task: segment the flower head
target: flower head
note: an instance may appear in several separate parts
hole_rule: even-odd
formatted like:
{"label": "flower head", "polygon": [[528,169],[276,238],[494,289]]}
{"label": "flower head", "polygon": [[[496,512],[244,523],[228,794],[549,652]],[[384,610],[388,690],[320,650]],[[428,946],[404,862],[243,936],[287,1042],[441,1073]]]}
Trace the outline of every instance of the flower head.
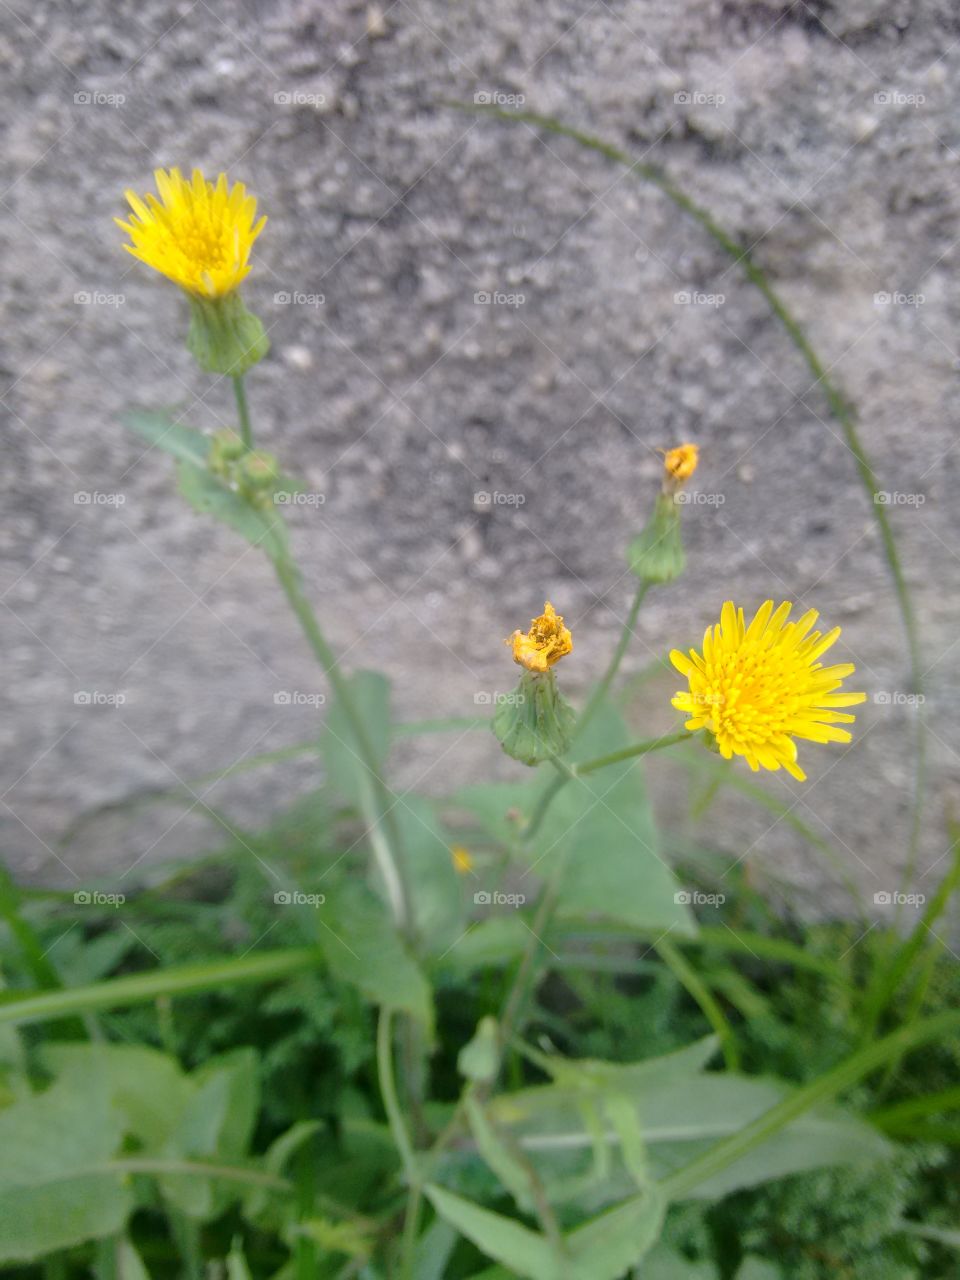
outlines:
{"label": "flower head", "polygon": [[265,216],[256,221],[256,201],[239,182],[228,188],[227,176],[221,172],[215,186],[196,168],[189,183],[175,167],[168,172],[158,168],[154,176],[160,199],[149,193],[144,200],[129,190],[125,193],[133,212],[128,223],[114,219],[133,241],[124,248],[199,299],[217,299],[232,293],[248,275],[251,247],[266,222]]}
{"label": "flower head", "polygon": [[512,648],[514,661],[533,673],[544,673],[560,659],[571,652],[573,647],[571,633],[564,625],[562,616],[558,615],[550,602],[545,602],[543,614],[532,621],[528,632],[515,631],[507,642]]}
{"label": "flower head", "polygon": [[689,689],[674,696],[673,705],[690,716],[685,725],[690,731],[709,729],[724,757],[745,756],[752,769],[785,770],[802,782],[806,776],[798,765],[795,738],[821,742],[850,742],[850,732],[835,725],[853,722],[856,718],[837,709],[865,702],[865,693],[835,693],[856,667],[849,663],[824,667],[818,660],[840,635],[839,626],[825,634],[811,630],[819,614],[812,609],[796,621],[788,621],[792,605],[786,601],[774,610],[773,601],[766,601],[746,627],[743,610],[728,602],[723,605],[719,624],[705,630],[702,655],[690,649],[689,657],[674,649],[670,656],[675,667],[688,679]]}
{"label": "flower head", "polygon": [[683,484],[693,476],[698,463],[699,447],[692,443],[686,443],[663,452],[664,456],[665,483],[672,486],[678,486]]}

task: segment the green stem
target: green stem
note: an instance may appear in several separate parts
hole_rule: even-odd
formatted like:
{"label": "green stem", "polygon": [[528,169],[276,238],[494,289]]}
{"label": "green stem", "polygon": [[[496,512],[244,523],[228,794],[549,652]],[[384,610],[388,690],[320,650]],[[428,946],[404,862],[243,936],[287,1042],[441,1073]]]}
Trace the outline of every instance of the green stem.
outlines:
{"label": "green stem", "polygon": [[654,943],[654,949],[701,1010],[720,1040],[727,1070],[735,1072],[740,1070],[740,1058],[735,1034],[721,1007],[704,981],[694,968],[667,938],[661,938]]}
{"label": "green stem", "polygon": [[626,620],[623,626],[619,640],[606,671],[596,686],[578,720],[574,732],[574,736],[579,735],[590,721],[604,700],[614,681],[633,635],[638,615],[645,596],[651,584],[642,580],[638,586]]}
{"label": "green stem", "polygon": [[57,989],[62,986],[58,974],[46,955],[41,941],[36,932],[20,911],[20,894],[6,867],[0,864],[0,917],[8,926],[21,951],[28,970],[37,986],[46,989]]}
{"label": "green stem", "polygon": [[663,1180],[660,1185],[668,1200],[683,1200],[697,1187],[767,1141],[806,1111],[833,1098],[890,1060],[923,1044],[955,1033],[960,1027],[960,1011],[950,1011],[910,1025],[868,1045],[822,1076],[792,1093],[736,1133],[716,1144],[704,1153]]}
{"label": "green stem", "polygon": [[657,738],[644,740],[590,761],[575,765],[573,769],[575,776],[579,777],[628,759],[648,754],[672,745],[691,740],[691,733],[685,729],[671,734],[663,735]]}
{"label": "green stem", "polygon": [[423,1195],[420,1182],[410,1184],[405,1214],[401,1250],[400,1280],[416,1280],[416,1257]]}
{"label": "green stem", "polygon": [[392,810],[394,805],[381,774],[376,750],[352,695],[349,684],[341,672],[336,655],[324,636],[312,607],[302,589],[299,571],[290,557],[285,555],[274,560],[275,571],[303,631],[324,673],[328,678],[353,733],[359,757],[367,771],[374,794],[378,831],[372,831],[371,843],[382,875],[397,925],[409,938],[414,934],[409,894],[399,857],[400,835]]}
{"label": "green stem", "polygon": [[162,995],[183,995],[195,992],[219,989],[227,985],[252,981],[271,981],[316,966],[323,959],[317,950],[304,948],[262,952],[216,962],[154,970],[150,972],[107,979],[93,984],[19,996],[6,992],[0,998],[0,1024],[23,1024],[48,1021],[75,1014],[122,1007],[150,1001]]}
{"label": "green stem", "polygon": [[551,761],[558,773],[542,793],[530,820],[521,832],[521,840],[528,841],[537,833],[555,796],[568,782],[613,764],[644,755],[690,739],[691,735],[689,731],[684,730],[676,733],[641,741],[604,756],[580,764],[570,765],[556,757]]}
{"label": "green stem", "polygon": [[232,377],[242,440],[247,449],[252,449],[253,444],[252,437],[252,428],[243,373]]}
{"label": "green stem", "polygon": [[377,1029],[377,1060],[379,1084],[385,1111],[393,1139],[401,1158],[409,1186],[417,1185],[420,1180],[414,1149],[401,1109],[394,1076],[392,1011],[386,1007],[381,1007]]}

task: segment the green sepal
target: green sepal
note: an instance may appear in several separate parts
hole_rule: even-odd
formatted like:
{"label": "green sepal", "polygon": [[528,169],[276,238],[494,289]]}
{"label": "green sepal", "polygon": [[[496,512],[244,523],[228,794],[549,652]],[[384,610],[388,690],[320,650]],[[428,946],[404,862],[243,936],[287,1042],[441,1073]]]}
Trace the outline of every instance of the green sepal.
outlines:
{"label": "green sepal", "polygon": [[543,673],[523,672],[515,692],[500,701],[492,721],[492,729],[507,755],[528,765],[533,766],[565,753],[571,743],[576,717],[574,710],[558,691],[553,670]]}
{"label": "green sepal", "polygon": [[187,337],[187,347],[203,370],[213,374],[236,376],[243,374],[267,354],[270,344],[261,321],[245,308],[239,293],[235,291],[220,298],[202,299],[190,294],[191,319]]}
{"label": "green sepal", "polygon": [[682,573],[685,566],[685,554],[682,542],[680,523],[680,509],[671,493],[659,493],[653,513],[644,530],[630,542],[627,552],[627,562],[631,571],[640,579],[649,583],[662,584],[672,581]]}

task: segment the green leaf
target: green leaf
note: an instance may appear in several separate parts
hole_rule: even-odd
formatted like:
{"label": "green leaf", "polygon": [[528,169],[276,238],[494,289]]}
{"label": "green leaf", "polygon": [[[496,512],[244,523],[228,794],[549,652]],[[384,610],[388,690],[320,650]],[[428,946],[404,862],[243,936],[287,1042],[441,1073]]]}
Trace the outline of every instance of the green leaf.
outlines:
{"label": "green leaf", "polygon": [[158,1151],[170,1137],[196,1088],[173,1058],[159,1051],[142,1046],[108,1044],[52,1043],[44,1046],[41,1052],[41,1061],[63,1087],[72,1088],[81,1096],[86,1090],[88,1080],[95,1078],[106,1088],[113,1104],[124,1118],[125,1133],[137,1138],[145,1150]]}
{"label": "green leaf", "polygon": [[783,1273],[779,1266],[757,1256],[746,1256],[736,1274],[735,1280],[782,1280]]}
{"label": "green leaf", "polygon": [[237,532],[251,544],[264,550],[275,560],[287,555],[288,543],[287,528],[279,509],[273,505],[267,508],[256,507],[241,494],[227,485],[205,467],[199,467],[192,461],[178,463],[178,482],[180,491],[198,512],[212,516]]}
{"label": "green leaf", "polygon": [[560,1255],[545,1237],[534,1232],[514,1220],[492,1212],[435,1185],[426,1187],[426,1193],[437,1212],[486,1254],[507,1266],[512,1272],[534,1280],[619,1280],[627,1270],[637,1264],[657,1238],[662,1220],[663,1204],[659,1191],[651,1186],[576,1228],[565,1237],[567,1253]]}
{"label": "green leaf", "polygon": [[[271,1143],[263,1157],[263,1168],[265,1172],[277,1175],[281,1175],[292,1156],[308,1141],[324,1128],[320,1120],[303,1120],[295,1123]],[[270,1192],[264,1188],[253,1188],[244,1199],[244,1214],[249,1218],[256,1218],[267,1206]]]}
{"label": "green leaf", "polygon": [[119,1244],[117,1250],[117,1280],[150,1280],[150,1276],[140,1256],[129,1240],[123,1239]]}
{"label": "green leaf", "polygon": [[577,1280],[618,1280],[631,1268],[638,1264],[659,1236],[664,1212],[664,1201],[659,1189],[651,1184],[635,1195],[600,1214],[568,1235],[567,1240],[575,1262],[573,1274]]}
{"label": "green leaf", "polygon": [[[556,914],[560,918],[583,920],[598,917],[647,931],[670,930],[675,937],[694,935],[696,926],[687,907],[675,899],[679,886],[659,850],[659,836],[638,762],[629,760],[568,783],[557,795],[536,841],[533,865],[539,875],[548,875],[553,865],[563,866]],[[583,761],[628,745],[631,738],[621,718],[610,708],[602,706],[577,744],[574,756]]]}
{"label": "green leaf", "polygon": [[719,1273],[715,1265],[708,1261],[692,1261],[664,1244],[660,1243],[654,1246],[644,1261],[641,1280],[720,1280]]}
{"label": "green leaf", "polygon": [[[701,1072],[702,1063],[716,1050],[716,1038],[710,1037],[680,1052],[644,1062],[623,1065],[585,1060],[567,1060],[526,1050],[536,1063],[552,1074],[557,1083],[524,1089],[495,1098],[488,1106],[491,1122],[526,1154],[544,1182],[555,1187],[564,1179],[586,1178],[596,1161],[597,1131],[591,1117],[598,1113],[603,1121],[602,1141],[618,1154],[620,1162],[608,1175],[604,1194],[610,1199],[628,1190],[628,1168],[640,1180],[647,1171],[631,1116],[635,1116],[651,1175],[661,1180],[714,1146],[716,1140],[738,1132],[791,1093],[791,1085],[729,1073]],[[873,1128],[835,1108],[806,1112],[768,1142],[753,1149],[697,1185],[693,1197],[712,1198],[774,1178],[819,1167],[874,1161],[888,1157],[891,1147]]]}
{"label": "green leaf", "polygon": [[260,952],[202,964],[174,967],[121,977],[70,989],[22,995],[0,994],[0,1024],[24,1024],[51,1020],[75,1013],[117,1008],[153,1000],[159,996],[182,995],[199,991],[216,990],[232,984],[254,981],[271,981],[316,966],[320,958],[316,949],[300,948]]}
{"label": "green leaf", "polygon": [[420,1238],[417,1245],[414,1274],[417,1280],[443,1280],[450,1257],[460,1237],[451,1225],[439,1217],[435,1218]]}
{"label": "green leaf", "polygon": [[524,1213],[531,1214],[535,1211],[530,1172],[491,1123],[485,1108],[472,1093],[468,1092],[464,1101],[471,1131],[480,1154],[506,1190],[510,1192],[518,1208]]}
{"label": "green leaf", "polygon": [[122,1143],[123,1117],[112,1107],[106,1082],[93,1077],[79,1093],[74,1082],[56,1083],[43,1093],[17,1101],[0,1112],[0,1263],[27,1260],[92,1239],[105,1237],[120,1232],[132,1207],[132,1193],[121,1174],[104,1170]]}
{"label": "green leaf", "polygon": [[502,968],[518,960],[523,953],[530,938],[529,930],[518,913],[489,917],[481,921],[471,923],[467,931],[435,962],[445,970],[452,971],[459,975],[480,968]]}
{"label": "green leaf", "polygon": [[444,954],[465,932],[464,902],[461,883],[452,860],[450,844],[429,801],[418,796],[406,796],[399,801],[395,810],[412,910],[418,935],[432,954]]}
{"label": "green leaf", "polygon": [[338,978],[354,985],[374,1003],[396,1010],[405,1011],[420,1020],[431,1036],[433,1028],[433,1011],[431,990],[425,976],[398,933],[381,902],[370,892],[355,884],[345,883],[329,895],[322,912],[317,913],[320,930],[319,940],[331,969]]}
{"label": "green leaf", "polygon": [[234,1240],[229,1254],[226,1261],[227,1280],[252,1280],[252,1275],[247,1264],[240,1241]]}
{"label": "green leaf", "polygon": [[[196,1087],[165,1149],[165,1154],[174,1159],[233,1162],[246,1156],[257,1113],[259,1100],[258,1059],[254,1049],[242,1048],[211,1060],[191,1076]],[[159,1181],[163,1195],[186,1215],[202,1220],[213,1216],[241,1194],[236,1186],[200,1177],[162,1177]]]}
{"label": "green leaf", "polygon": [[143,410],[136,410],[125,415],[124,423],[153,446],[165,452],[182,462],[190,463],[197,467],[205,468],[210,445],[209,437],[202,433],[181,423],[174,422],[168,413]]}
{"label": "green leaf", "polygon": [[469,1239],[488,1256],[505,1264],[515,1273],[530,1280],[566,1280],[562,1261],[546,1238],[513,1220],[479,1206],[436,1185],[428,1185],[424,1190],[439,1215]]}

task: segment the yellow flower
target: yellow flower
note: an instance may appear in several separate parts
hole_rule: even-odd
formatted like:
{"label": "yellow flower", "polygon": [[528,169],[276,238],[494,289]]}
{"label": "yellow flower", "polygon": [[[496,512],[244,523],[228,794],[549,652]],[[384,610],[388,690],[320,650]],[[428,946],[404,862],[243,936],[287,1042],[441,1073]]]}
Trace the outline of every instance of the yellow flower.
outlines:
{"label": "yellow flower", "polygon": [[466,875],[472,871],[474,864],[473,858],[469,851],[463,845],[455,845],[450,849],[451,857],[455,870],[462,875]]}
{"label": "yellow flower", "polygon": [[550,602],[546,602],[541,616],[533,620],[528,632],[515,631],[506,643],[511,644],[514,661],[533,673],[544,673],[554,664],[572,651],[572,634],[564,625],[562,616],[558,615]]}
{"label": "yellow flower", "polygon": [[196,168],[189,183],[176,168],[167,171],[156,169],[154,176],[160,200],[148,193],[144,201],[129,189],[125,194],[133,212],[129,222],[114,219],[133,241],[123,248],[179,285],[196,298],[219,299],[233,292],[250,272],[249,259],[252,246],[267,220],[264,216],[255,222],[256,201],[239,182],[228,188],[227,177],[221,172],[215,186]]}
{"label": "yellow flower", "polygon": [[677,485],[681,485],[691,478],[697,468],[699,450],[698,445],[691,443],[686,443],[666,451],[661,450],[664,456],[665,480]]}
{"label": "yellow flower", "polygon": [[744,613],[730,602],[723,604],[720,623],[705,630],[702,655],[691,649],[689,658],[675,649],[670,655],[673,664],[689,681],[689,691],[676,694],[671,704],[690,716],[684,727],[692,731],[709,729],[724,757],[745,756],[752,769],[785,770],[802,782],[806,776],[798,765],[795,738],[821,742],[851,742],[851,733],[834,725],[854,722],[855,716],[837,709],[865,702],[865,693],[834,693],[856,668],[850,663],[824,667],[817,659],[840,637],[839,626],[825,634],[810,632],[819,614],[812,609],[795,622],[787,621],[793,605],[784,601],[775,611],[772,600],[762,604],[749,626],[745,626]]}

